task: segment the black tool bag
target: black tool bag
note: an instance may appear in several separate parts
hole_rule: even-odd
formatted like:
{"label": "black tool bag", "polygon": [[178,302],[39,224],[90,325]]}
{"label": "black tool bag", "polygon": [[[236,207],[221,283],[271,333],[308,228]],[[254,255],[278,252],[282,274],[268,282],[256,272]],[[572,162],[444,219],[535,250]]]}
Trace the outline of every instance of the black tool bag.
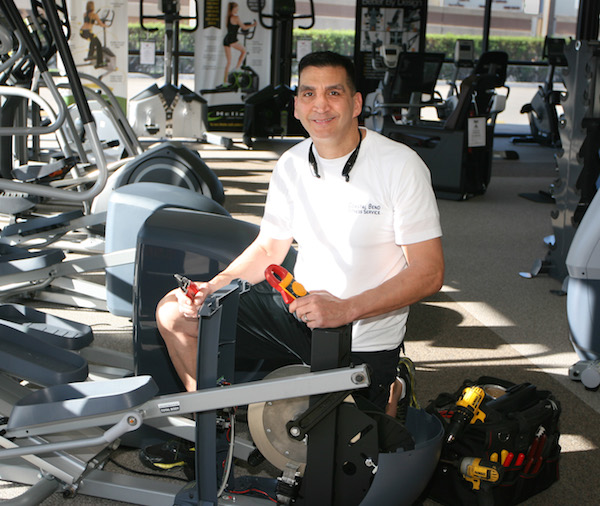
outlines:
{"label": "black tool bag", "polygon": [[[475,381],[466,381],[455,393],[442,393],[425,410],[440,417],[448,431],[453,413],[464,389],[475,385],[483,387],[486,395],[480,407],[485,414],[485,420],[467,424],[452,443],[444,442],[440,460],[428,488],[428,497],[444,505],[511,505],[520,503],[547,488],[558,479],[560,450],[559,441],[559,428],[560,404],[549,391],[538,390],[534,385],[527,383],[517,385],[511,382],[491,377],[482,377]],[[493,462],[499,473],[497,477],[493,472],[491,479],[484,478],[475,483],[467,472],[468,481],[461,470],[459,463],[480,458],[483,465]]]}

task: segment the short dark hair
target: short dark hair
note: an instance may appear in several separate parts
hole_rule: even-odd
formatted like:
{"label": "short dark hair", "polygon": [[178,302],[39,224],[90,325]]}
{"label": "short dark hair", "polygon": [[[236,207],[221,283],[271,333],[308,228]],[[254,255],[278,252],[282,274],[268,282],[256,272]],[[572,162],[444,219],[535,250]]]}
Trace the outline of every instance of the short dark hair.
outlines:
{"label": "short dark hair", "polygon": [[298,75],[300,77],[304,69],[309,66],[318,67],[341,67],[346,71],[348,84],[350,87],[353,93],[357,91],[355,68],[353,61],[349,58],[340,54],[330,51],[319,51],[308,54],[301,59],[298,65]]}

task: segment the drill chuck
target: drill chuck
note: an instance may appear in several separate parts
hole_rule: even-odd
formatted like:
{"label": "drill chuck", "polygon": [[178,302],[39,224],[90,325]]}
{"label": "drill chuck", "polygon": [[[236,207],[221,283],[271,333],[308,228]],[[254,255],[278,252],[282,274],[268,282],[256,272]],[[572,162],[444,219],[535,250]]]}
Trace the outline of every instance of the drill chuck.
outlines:
{"label": "drill chuck", "polygon": [[466,426],[479,420],[483,422],[486,416],[480,407],[485,397],[485,392],[481,387],[476,386],[465,388],[460,398],[456,403],[455,412],[451,419],[447,434],[447,443],[453,443]]}

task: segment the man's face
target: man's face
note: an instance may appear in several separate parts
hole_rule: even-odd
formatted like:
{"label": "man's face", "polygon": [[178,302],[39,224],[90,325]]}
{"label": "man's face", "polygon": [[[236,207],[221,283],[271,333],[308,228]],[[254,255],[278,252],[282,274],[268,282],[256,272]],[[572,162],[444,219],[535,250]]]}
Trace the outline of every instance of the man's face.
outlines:
{"label": "man's face", "polygon": [[309,66],[304,69],[299,77],[299,82],[295,104],[295,117],[299,119],[313,140],[331,140],[342,139],[352,130],[356,128],[353,120],[362,112],[362,98],[360,93],[353,93],[349,86],[346,71],[341,67],[317,67]]}

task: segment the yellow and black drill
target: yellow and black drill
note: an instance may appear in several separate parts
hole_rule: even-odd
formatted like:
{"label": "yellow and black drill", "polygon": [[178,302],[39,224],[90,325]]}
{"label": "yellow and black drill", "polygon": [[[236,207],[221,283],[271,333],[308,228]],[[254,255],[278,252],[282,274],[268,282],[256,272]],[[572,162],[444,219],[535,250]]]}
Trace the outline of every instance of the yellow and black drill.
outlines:
{"label": "yellow and black drill", "polygon": [[479,490],[481,486],[482,481],[490,484],[499,482],[502,476],[502,472],[503,470],[500,464],[483,458],[465,457],[460,462],[458,467],[465,480],[471,482],[473,490]]}
{"label": "yellow and black drill", "polygon": [[456,407],[453,415],[451,419],[447,434],[446,443],[453,443],[466,426],[471,423],[475,423],[477,420],[484,421],[486,414],[480,408],[485,396],[485,391],[480,386],[472,386],[464,389],[462,395],[456,403]]}

